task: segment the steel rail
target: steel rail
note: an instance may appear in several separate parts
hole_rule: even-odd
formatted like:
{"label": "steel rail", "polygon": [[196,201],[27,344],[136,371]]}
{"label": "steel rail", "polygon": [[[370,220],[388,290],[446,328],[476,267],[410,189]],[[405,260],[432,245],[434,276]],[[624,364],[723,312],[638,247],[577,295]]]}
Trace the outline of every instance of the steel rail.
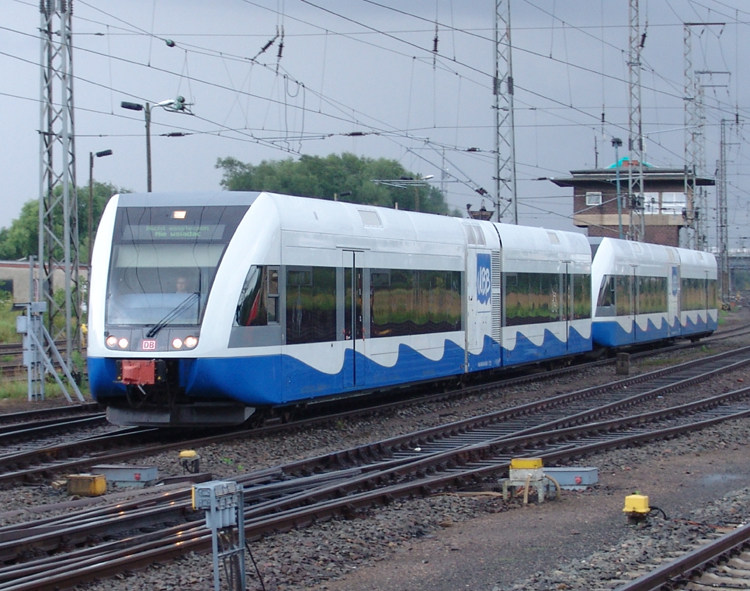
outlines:
{"label": "steel rail", "polygon": [[631,582],[617,588],[616,591],[657,591],[663,589],[673,589],[675,585],[681,583],[713,566],[719,559],[740,551],[744,547],[750,545],[750,524],[745,524],[709,543],[690,552],[667,564],[663,565]]}
{"label": "steel rail", "polygon": [[[206,551],[210,546],[210,537],[204,527],[196,525],[192,527],[177,526],[164,533],[168,536],[161,541],[153,539],[153,535],[146,541],[139,540],[140,544],[124,549],[120,548],[114,555],[100,554],[66,560],[64,565],[55,562],[56,568],[47,569],[41,579],[37,576],[16,577],[10,584],[0,584],[0,591],[42,591],[68,587],[93,578],[99,578],[146,566],[152,562],[173,558],[190,551]],[[369,507],[375,502],[388,504],[399,498],[411,497],[415,494],[430,494],[438,490],[452,489],[463,486],[469,482],[481,480],[507,468],[508,462],[434,475],[427,475],[418,481],[394,483],[374,491],[368,491],[326,501],[311,507],[297,508],[265,518],[246,522],[246,535],[252,540],[272,531],[283,531],[306,526],[319,521],[329,519],[338,514],[348,514],[359,509]],[[625,436],[609,442],[609,447],[622,446],[629,441],[643,442],[647,438],[661,438],[674,429],[667,429],[634,436]],[[600,443],[545,455],[560,457],[577,455],[602,450]],[[695,423],[689,427],[693,430],[715,424],[720,421],[750,414],[750,410],[744,410],[734,415]]]}
{"label": "steel rail", "polygon": [[[346,412],[248,431],[235,431],[189,440],[180,439],[172,443],[154,443],[142,445],[144,439],[158,440],[166,435],[163,430],[142,428],[125,428],[113,433],[0,457],[0,468],[8,471],[0,476],[0,484],[6,485],[49,478],[56,473],[87,468],[96,463],[111,463],[151,454],[182,448],[186,445],[197,447],[319,424],[403,406],[401,402],[350,412]],[[568,419],[581,421],[591,416],[592,398],[610,391],[632,392],[635,387],[653,380],[671,379],[675,382],[664,386],[653,395],[689,385],[689,381],[669,378],[681,372],[692,374],[707,364],[727,364],[716,369],[711,373],[691,375],[692,380],[706,379],[712,374],[735,370],[750,361],[750,346],[691,361],[599,386],[557,396],[454,423],[448,426],[448,430],[475,430],[493,423],[523,417],[546,410],[550,413],[539,429],[553,424],[554,415],[563,413],[562,405],[585,400],[589,409]],[[608,402],[602,413],[614,411],[643,399],[630,396],[628,401]],[[428,440],[446,430],[445,425],[420,432],[419,439]],[[111,446],[113,442],[129,448],[113,452],[91,453],[91,449],[102,449]],[[738,362],[730,362],[732,357],[746,356]],[[72,460],[67,458],[78,456],[84,453],[89,455]],[[513,424],[507,430],[514,430]],[[18,465],[22,469],[12,469]]]}
{"label": "steel rail", "polygon": [[[617,434],[610,440],[581,445],[572,444],[567,440],[575,434],[593,433],[594,439],[603,431],[626,427],[628,422],[637,424],[647,420],[651,421],[701,408],[714,407],[730,400],[750,394],[750,387],[702,401],[649,413],[647,418],[640,416],[581,427],[467,446],[448,452],[431,454],[408,462],[398,461],[381,464],[386,470],[349,470],[341,476],[354,478],[341,482],[318,479],[318,484],[311,487],[311,479],[294,488],[306,491],[283,498],[282,502],[260,504],[246,509],[246,528],[249,537],[256,537],[271,530],[299,527],[340,512],[349,513],[374,501],[385,503],[420,490],[422,495],[438,489],[459,487],[467,482],[478,481],[507,468],[509,461],[507,454],[522,447],[527,451],[531,445],[539,446],[543,453],[537,454],[548,459],[586,453],[631,442],[642,442],[651,438],[671,436],[686,429],[684,426],[633,434]],[[166,530],[165,535],[179,535],[180,545],[191,535],[203,536],[198,525],[179,525]],[[92,553],[102,562],[101,549],[76,552],[76,564]],[[695,422],[687,428],[701,428],[728,418],[715,416],[709,420]],[[49,575],[46,562],[36,567],[24,566],[26,576],[32,576],[32,570]],[[1,576],[0,581],[11,579],[18,583],[19,573],[16,567]],[[744,410],[733,413],[732,417],[747,416],[750,412],[746,405]],[[557,441],[557,451],[544,451],[552,441]],[[413,474],[422,475],[415,482]],[[312,509],[309,503],[319,501]],[[0,583],[0,589],[6,589],[5,583]],[[55,578],[54,584],[61,584],[60,580]],[[32,542],[39,544],[38,536]]]}

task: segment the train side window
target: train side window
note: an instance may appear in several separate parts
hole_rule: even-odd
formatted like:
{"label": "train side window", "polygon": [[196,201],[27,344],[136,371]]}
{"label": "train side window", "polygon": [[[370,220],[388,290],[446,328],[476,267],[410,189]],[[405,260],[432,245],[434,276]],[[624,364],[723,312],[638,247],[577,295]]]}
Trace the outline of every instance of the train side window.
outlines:
{"label": "train side window", "polygon": [[325,267],[288,267],[286,271],[286,344],[295,344],[336,341],[336,269]]}
{"label": "train side window", "polygon": [[561,275],[554,273],[509,273],[505,275],[506,280],[505,321],[507,326],[512,326],[553,322],[560,320],[561,307],[560,296]]}
{"label": "train side window", "polygon": [[270,323],[278,323],[279,279],[279,267],[268,267],[267,276],[267,294],[266,298],[268,321]]}
{"label": "train side window", "polygon": [[589,319],[591,316],[591,276],[586,273],[581,275],[572,275],[573,283],[573,319]]}
{"label": "train side window", "polygon": [[615,291],[615,287],[616,281],[614,276],[610,275],[606,275],[604,278],[598,295],[596,311],[597,316],[614,316],[616,312],[615,307],[616,298]]}
{"label": "train side window", "polygon": [[616,298],[616,311],[618,316],[625,316],[633,314],[633,304],[632,300],[633,294],[633,286],[630,276],[616,276],[615,280]]}
{"label": "train side window", "polygon": [[239,299],[235,315],[235,324],[241,326],[262,326],[267,324],[267,314],[263,294],[265,282],[264,279],[265,271],[265,267],[252,265],[250,268],[246,277]]}
{"label": "train side window", "polygon": [[456,331],[462,329],[461,272],[455,271],[416,270],[393,269],[373,269],[370,273],[370,333],[373,338],[422,334]]}

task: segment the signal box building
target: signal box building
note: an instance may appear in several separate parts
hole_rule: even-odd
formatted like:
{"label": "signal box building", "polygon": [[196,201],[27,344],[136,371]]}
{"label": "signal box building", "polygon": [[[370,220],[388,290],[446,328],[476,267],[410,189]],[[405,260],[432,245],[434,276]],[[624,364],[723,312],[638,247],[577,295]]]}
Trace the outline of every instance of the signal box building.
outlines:
{"label": "signal box building", "polygon": [[[603,169],[579,170],[571,171],[571,177],[549,179],[560,187],[574,187],[574,222],[577,227],[587,228],[589,237],[619,237],[620,219],[624,238],[628,235],[631,207],[628,197],[628,178],[630,162],[627,158],[622,158],[615,164]],[[695,187],[715,186],[714,178],[696,177],[694,188],[692,176],[687,176],[684,169],[658,168],[644,163],[643,168],[644,201],[642,210],[644,219],[645,233],[644,241],[663,245],[680,246],[681,230],[689,226],[693,216],[699,217],[703,212],[692,207]],[[621,205],[619,214],[617,200],[618,188],[618,167]]]}

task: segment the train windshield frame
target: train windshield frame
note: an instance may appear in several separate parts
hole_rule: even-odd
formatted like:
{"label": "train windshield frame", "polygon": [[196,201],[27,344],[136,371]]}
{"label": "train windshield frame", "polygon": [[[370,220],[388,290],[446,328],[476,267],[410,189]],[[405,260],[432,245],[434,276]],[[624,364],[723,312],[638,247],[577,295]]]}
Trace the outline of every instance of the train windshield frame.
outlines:
{"label": "train windshield frame", "polygon": [[216,273],[227,246],[249,206],[208,206],[137,207],[123,207],[117,210],[107,288],[106,324],[119,326],[200,325]]}

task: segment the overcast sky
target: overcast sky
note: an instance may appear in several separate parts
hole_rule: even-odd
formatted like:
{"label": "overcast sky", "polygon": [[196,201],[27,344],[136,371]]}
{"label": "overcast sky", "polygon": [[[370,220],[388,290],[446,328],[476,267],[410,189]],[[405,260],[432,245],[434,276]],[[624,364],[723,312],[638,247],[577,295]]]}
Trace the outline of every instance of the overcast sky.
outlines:
{"label": "overcast sky", "polygon": [[[94,178],[138,192],[146,189],[145,132],[143,114],[120,108],[121,101],[156,103],[182,95],[191,103],[192,116],[155,109],[152,118],[153,191],[218,190],[222,174],[215,167],[217,158],[230,156],[249,163],[311,155],[351,152],[360,156],[394,158],[415,173],[434,176],[435,186],[445,188],[449,205],[464,210],[468,202],[478,209],[483,198],[474,191],[481,187],[494,196],[493,33],[495,2],[488,0],[225,0],[211,2],[192,0],[73,0],[75,119],[78,186],[88,183],[88,152],[111,149],[114,155],[96,160]],[[520,223],[572,230],[572,191],[538,178],[567,176],[569,171],[613,163],[612,137],[622,137],[627,148],[628,0],[511,0],[519,211]],[[641,0],[641,21],[645,39],[642,75],[643,126],[649,163],[667,167],[684,167],[684,22],[726,23],[693,29],[693,69],[716,73],[700,75],[706,96],[706,163],[712,176],[719,156],[719,121],[739,116],[740,124],[728,127],[729,214],[732,243],[750,245],[744,123],[750,116],[750,78],[743,60],[750,54],[750,7],[742,0]],[[4,139],[0,144],[0,226],[9,226],[27,200],[39,198],[39,9],[36,0],[5,0],[0,28],[0,123]],[[186,137],[165,137],[172,132],[188,133]]]}

